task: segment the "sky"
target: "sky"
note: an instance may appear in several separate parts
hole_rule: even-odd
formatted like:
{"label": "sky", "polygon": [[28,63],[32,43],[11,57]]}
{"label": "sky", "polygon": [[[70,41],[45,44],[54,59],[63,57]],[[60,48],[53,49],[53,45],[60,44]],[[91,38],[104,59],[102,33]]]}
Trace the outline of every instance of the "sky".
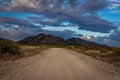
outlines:
{"label": "sky", "polygon": [[42,33],[53,34],[51,35],[59,36],[65,39],[71,38],[73,37],[77,37],[88,40],[93,41],[98,43],[116,47],[120,47],[120,0],[0,0],[0,37],[17,41],[22,39],[28,36],[33,36]]}

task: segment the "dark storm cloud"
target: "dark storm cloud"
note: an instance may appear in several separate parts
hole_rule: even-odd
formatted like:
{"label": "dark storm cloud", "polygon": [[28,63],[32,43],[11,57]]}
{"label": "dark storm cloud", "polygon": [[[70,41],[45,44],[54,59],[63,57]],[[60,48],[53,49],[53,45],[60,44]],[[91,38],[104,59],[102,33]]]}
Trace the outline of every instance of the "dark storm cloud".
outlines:
{"label": "dark storm cloud", "polygon": [[44,16],[40,17],[28,17],[31,21],[32,22],[36,23],[41,24],[44,26],[46,25],[51,26],[55,26],[56,27],[61,25],[61,23],[67,21],[66,18],[67,17],[62,16],[58,16],[54,15],[54,19],[53,17],[51,18],[52,17],[48,18]]}
{"label": "dark storm cloud", "polygon": [[10,25],[16,25],[20,26],[31,27],[31,28],[34,27],[38,27],[34,25],[29,23],[30,22],[24,21],[26,20],[21,20],[16,18],[8,17],[0,17],[0,24],[5,25],[3,26],[7,26],[8,24],[8,27],[12,27]]}
{"label": "dark storm cloud", "polygon": [[85,30],[98,32],[105,33],[109,33],[111,30],[116,28],[114,24],[103,19],[97,16],[81,16],[78,18],[70,17],[73,19],[71,21],[79,26],[79,29],[85,29]]}
{"label": "dark storm cloud", "polygon": [[85,12],[91,12],[89,13],[94,12],[96,12],[100,10],[102,10],[107,7],[108,3],[107,5],[107,0],[101,0],[103,1],[99,0],[87,0],[87,2],[81,6],[81,9]]}
{"label": "dark storm cloud", "polygon": [[[68,21],[79,26],[79,29],[82,29],[97,32],[105,33],[109,33],[112,29],[116,29],[116,26],[112,23],[108,21],[103,19],[97,15],[98,12],[106,8],[108,4],[107,3],[108,0],[84,0],[84,4],[83,1],[77,0],[12,0],[9,4],[8,3],[6,4],[10,6],[10,10],[9,8],[5,6],[3,8],[1,5],[0,9],[2,9],[4,11],[8,10],[15,11],[13,10],[19,11],[28,12],[40,15],[42,14],[42,15],[46,16],[49,20],[45,22],[41,21],[38,22],[42,25],[53,25],[59,26],[61,22]],[[25,26],[27,23],[25,24],[24,22]]]}

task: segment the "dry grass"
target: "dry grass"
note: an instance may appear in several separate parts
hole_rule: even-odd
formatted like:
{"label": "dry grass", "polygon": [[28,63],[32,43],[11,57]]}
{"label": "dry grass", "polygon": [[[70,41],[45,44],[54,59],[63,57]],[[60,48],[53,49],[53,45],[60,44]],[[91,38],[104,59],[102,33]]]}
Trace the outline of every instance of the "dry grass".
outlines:
{"label": "dry grass", "polygon": [[49,48],[50,47],[45,45],[39,46],[32,46],[22,45],[21,48],[21,52],[23,56],[23,57],[27,57],[38,54],[42,54],[42,50],[43,51]]}
{"label": "dry grass", "polygon": [[6,72],[6,70],[9,71],[10,69],[10,65],[11,67],[13,62],[14,64],[14,60],[15,61],[22,58],[26,58],[37,54],[42,54],[40,55],[44,54],[41,52],[49,48],[50,46],[45,45],[37,46],[31,46],[23,45],[19,45],[20,47],[21,56],[19,56],[15,57],[15,56],[8,59],[0,59],[0,78],[3,77]]}
{"label": "dry grass", "polygon": [[[87,49],[83,47],[78,47],[78,46],[75,46],[75,47],[70,47],[70,46],[64,47],[68,49],[70,49],[78,52],[92,57],[96,59],[101,60],[105,62],[110,63],[110,64],[113,64],[114,66],[117,66],[118,68],[120,68],[120,53],[119,52],[115,52],[114,50],[105,49],[104,47],[103,49],[101,48],[101,49],[93,49],[91,48],[91,49],[88,49],[88,48]],[[104,49],[104,50],[103,50]]]}

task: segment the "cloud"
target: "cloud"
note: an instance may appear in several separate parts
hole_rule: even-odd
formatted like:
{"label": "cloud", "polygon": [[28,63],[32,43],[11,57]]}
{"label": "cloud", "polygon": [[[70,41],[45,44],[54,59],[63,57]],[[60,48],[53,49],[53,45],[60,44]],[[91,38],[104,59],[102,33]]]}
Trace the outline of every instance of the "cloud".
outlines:
{"label": "cloud", "polygon": [[120,42],[120,31],[118,30],[116,31],[109,36],[109,39],[114,40]]}
{"label": "cloud", "polygon": [[117,31],[114,31],[111,35],[103,37],[92,37],[91,40],[101,44],[105,44],[110,46],[119,47],[120,47],[120,31],[119,30],[115,30]]}
{"label": "cloud", "polygon": [[115,8],[115,9],[120,7],[120,0],[110,0],[111,2],[111,6],[110,4],[111,7],[109,8],[113,9]]}
{"label": "cloud", "polygon": [[5,13],[9,12],[14,13],[18,13],[20,15],[24,15],[20,13],[31,13],[36,15],[38,16],[26,16],[26,19],[17,17],[15,19],[13,15],[9,17],[7,15],[0,17],[0,37],[7,38],[7,39],[18,40],[27,37],[27,36],[36,35],[40,33],[46,33],[62,37],[66,39],[68,38],[75,37],[82,37],[85,39],[87,39],[98,42],[101,44],[106,44],[112,46],[119,46],[120,44],[120,31],[116,31],[110,35],[108,36],[103,37],[87,36],[81,35],[80,33],[78,34],[74,31],[67,29],[63,31],[57,30],[59,31],[54,31],[44,30],[40,28],[48,26],[47,27],[51,26],[56,27],[61,27],[61,26],[69,28],[69,26],[76,27],[80,30],[84,30],[94,32],[105,33],[109,33],[113,30],[116,30],[118,25],[120,24],[116,25],[115,24],[109,21],[104,19],[100,16],[97,14],[101,11],[107,8],[108,10],[108,8],[112,11],[118,12],[117,11],[119,10],[120,6],[120,1],[118,0],[74,0],[0,0],[0,13],[4,14]]}
{"label": "cloud", "polygon": [[[108,6],[107,1],[109,0],[102,0],[104,1],[98,0],[88,0],[85,2],[77,0],[13,0],[8,4],[8,1],[7,3],[11,9],[8,10],[15,11],[20,11],[32,13],[39,15],[44,15],[48,20],[44,22],[43,21],[39,21],[40,24],[43,25],[50,25],[59,26],[60,24],[61,23],[65,21],[69,21],[69,22],[74,24],[80,27],[79,28],[79,29],[92,31],[97,32],[105,33],[109,33],[111,30],[116,29],[116,26],[112,23],[108,21],[103,19],[97,15],[98,12],[105,9]],[[7,8],[4,4],[4,6],[3,8],[1,5],[0,10],[2,7],[3,11],[6,11],[8,7],[7,5]],[[41,20],[44,18],[38,18]],[[5,4],[5,2],[3,3]]]}
{"label": "cloud", "polygon": [[27,36],[29,36],[33,34],[31,31],[32,30],[20,28],[15,29],[14,27],[14,29],[6,30],[0,30],[0,37],[7,39],[16,40],[18,40]]}
{"label": "cloud", "polygon": [[[27,21],[15,18],[9,17],[0,17],[0,24],[1,24],[7,27],[12,27],[11,25],[17,25],[23,27],[21,26],[33,28],[34,27],[39,27],[32,24]],[[8,25],[9,26],[7,26],[7,25]]]}
{"label": "cloud", "polygon": [[68,30],[60,31],[53,31],[38,29],[40,30],[36,29],[32,29],[24,27],[25,28],[18,27],[20,28],[15,28],[8,30],[0,30],[0,37],[7,39],[15,40],[15,41],[25,38],[29,36],[34,36],[41,33],[51,34],[57,36],[61,37],[65,39],[70,38],[77,35],[76,32]]}
{"label": "cloud", "polygon": [[12,0],[11,4],[12,4],[13,7],[21,7],[19,6],[26,7],[35,8],[35,5],[33,4],[34,3],[29,0]]}
{"label": "cloud", "polygon": [[110,2],[109,9],[110,9],[112,13],[118,13],[116,14],[120,13],[120,0],[110,0]]}
{"label": "cloud", "polygon": [[104,1],[98,0],[87,0],[87,2],[81,6],[81,10],[85,11],[83,12],[88,12],[92,13],[102,10],[106,8],[108,4],[107,5],[107,0],[102,0]]}

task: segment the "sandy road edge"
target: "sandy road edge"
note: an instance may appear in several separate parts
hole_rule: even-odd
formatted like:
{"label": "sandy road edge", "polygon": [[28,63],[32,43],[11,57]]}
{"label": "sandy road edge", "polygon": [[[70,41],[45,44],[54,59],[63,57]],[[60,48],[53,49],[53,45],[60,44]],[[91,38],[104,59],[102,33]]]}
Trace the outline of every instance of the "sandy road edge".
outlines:
{"label": "sandy road edge", "polygon": [[98,60],[90,56],[86,55],[83,54],[76,51],[64,48],[64,50],[74,55],[75,55],[80,58],[84,58],[88,59],[88,62],[94,64],[98,65],[96,66],[100,68],[104,68],[104,70],[109,71],[109,73],[113,74],[111,76],[111,77],[117,80],[119,77],[119,80],[120,80],[120,68],[117,67],[112,64],[105,62],[104,62],[100,60]]}

